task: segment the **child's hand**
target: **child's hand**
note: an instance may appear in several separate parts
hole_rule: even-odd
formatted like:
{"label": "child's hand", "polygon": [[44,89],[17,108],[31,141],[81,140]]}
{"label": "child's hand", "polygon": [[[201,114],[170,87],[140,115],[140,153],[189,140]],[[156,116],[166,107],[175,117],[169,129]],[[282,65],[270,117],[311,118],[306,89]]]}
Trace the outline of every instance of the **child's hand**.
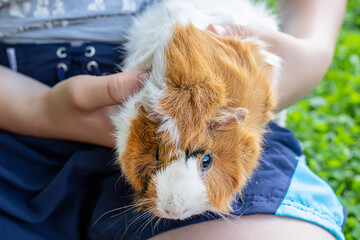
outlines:
{"label": "child's hand", "polygon": [[114,140],[112,136],[113,128],[108,117],[108,107],[120,103],[133,93],[140,89],[148,74],[140,72],[125,72],[112,75],[98,77],[85,75],[76,76],[60,83],[46,93],[44,97],[44,107],[51,131],[52,138],[61,138],[97,144],[110,147],[114,147]]}
{"label": "child's hand", "polygon": [[0,128],[11,132],[39,137],[60,139],[77,141],[110,147],[114,147],[114,143],[112,135],[113,128],[108,117],[107,111],[110,106],[118,104],[142,87],[143,83],[148,76],[142,72],[127,72],[98,77],[86,75],[82,75],[71,78],[58,84],[51,88],[33,79],[21,74],[0,66]]}
{"label": "child's hand", "polygon": [[279,89],[280,97],[277,109],[278,111],[296,102],[305,96],[318,84],[325,74],[330,64],[334,48],[325,42],[321,42],[312,37],[298,38],[282,32],[265,29],[261,29],[229,24],[230,25],[210,25],[208,28],[211,32],[224,37],[238,36],[243,39],[251,37],[256,37],[268,44],[268,50],[280,56],[283,60],[283,68],[281,76]]}

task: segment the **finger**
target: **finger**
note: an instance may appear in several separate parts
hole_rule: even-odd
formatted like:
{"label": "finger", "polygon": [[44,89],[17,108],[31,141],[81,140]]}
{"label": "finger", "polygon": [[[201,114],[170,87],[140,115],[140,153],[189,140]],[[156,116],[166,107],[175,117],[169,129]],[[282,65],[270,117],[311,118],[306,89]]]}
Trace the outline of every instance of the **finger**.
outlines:
{"label": "finger", "polygon": [[248,38],[255,37],[268,43],[273,44],[277,40],[280,38],[283,38],[285,34],[278,31],[275,31],[262,28],[252,27],[240,25],[230,24],[212,24],[208,26],[208,30],[220,36],[225,37],[239,37],[242,39],[246,39]]}
{"label": "finger", "polygon": [[126,72],[110,75],[98,77],[84,75],[76,77],[72,79],[73,83],[71,87],[74,88],[73,93],[74,94],[73,98],[75,106],[83,110],[95,110],[101,107],[109,106],[119,104],[132,94],[139,90],[143,85],[144,81],[146,81],[149,75],[145,72],[133,71],[131,72]]}
{"label": "finger", "polygon": [[208,30],[220,36],[227,37],[240,37],[241,39],[245,39],[253,37],[262,41],[267,44],[266,49],[280,56],[284,55],[284,49],[291,49],[286,47],[287,46],[293,44],[295,38],[290,35],[283,33],[283,32],[266,29],[239,25],[229,24],[212,24],[208,26]]}
{"label": "finger", "polygon": [[222,37],[235,37],[235,36],[239,37],[243,39],[253,36],[257,35],[258,33],[257,29],[245,26],[232,24],[212,24],[208,26],[208,30]]}

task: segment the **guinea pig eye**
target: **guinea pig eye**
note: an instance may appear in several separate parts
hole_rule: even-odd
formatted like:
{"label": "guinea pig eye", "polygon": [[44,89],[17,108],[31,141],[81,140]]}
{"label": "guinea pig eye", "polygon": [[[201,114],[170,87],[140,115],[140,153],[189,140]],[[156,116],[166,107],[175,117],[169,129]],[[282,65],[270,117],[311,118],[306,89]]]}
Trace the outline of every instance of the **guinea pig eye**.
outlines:
{"label": "guinea pig eye", "polygon": [[213,161],[213,158],[212,153],[207,153],[207,155],[206,153],[202,159],[201,166],[202,173],[204,173],[210,169],[212,165]]}

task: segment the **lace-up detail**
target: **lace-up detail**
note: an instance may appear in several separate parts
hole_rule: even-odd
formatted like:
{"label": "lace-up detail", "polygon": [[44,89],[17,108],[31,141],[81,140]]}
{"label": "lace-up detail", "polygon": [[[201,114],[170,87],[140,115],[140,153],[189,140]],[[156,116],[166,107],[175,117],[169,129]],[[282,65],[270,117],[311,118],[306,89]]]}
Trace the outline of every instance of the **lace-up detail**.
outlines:
{"label": "lace-up detail", "polygon": [[71,69],[75,65],[80,65],[82,70],[83,74],[89,74],[98,76],[102,75],[100,70],[99,65],[96,61],[91,58],[96,55],[96,50],[94,46],[88,45],[84,45],[80,46],[69,46],[59,47],[56,51],[56,55],[61,61],[57,65],[57,77],[59,81],[65,80],[69,77],[67,74]]}

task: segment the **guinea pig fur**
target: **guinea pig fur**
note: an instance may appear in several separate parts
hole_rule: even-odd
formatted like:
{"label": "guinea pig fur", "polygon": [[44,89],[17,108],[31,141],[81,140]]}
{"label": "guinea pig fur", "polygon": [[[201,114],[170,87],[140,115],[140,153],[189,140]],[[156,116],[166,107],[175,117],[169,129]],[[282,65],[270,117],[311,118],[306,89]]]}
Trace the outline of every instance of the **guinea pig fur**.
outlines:
{"label": "guinea pig fur", "polygon": [[247,0],[187,0],[183,1],[167,0],[150,7],[140,16],[136,18],[130,30],[126,46],[127,56],[124,63],[123,71],[138,70],[150,71],[149,78],[142,89],[119,106],[119,110],[111,116],[116,132],[118,163],[127,180],[134,189],[139,210],[148,210],[160,218],[182,219],[209,211],[226,214],[232,212],[231,203],[235,194],[239,194],[257,165],[262,146],[262,137],[266,123],[273,118],[272,110],[276,103],[275,87],[278,80],[281,58],[265,50],[265,44],[255,38],[242,40],[237,37],[219,37],[205,30],[209,24],[240,24],[277,30],[276,18],[268,12],[263,4],[254,4]]}

